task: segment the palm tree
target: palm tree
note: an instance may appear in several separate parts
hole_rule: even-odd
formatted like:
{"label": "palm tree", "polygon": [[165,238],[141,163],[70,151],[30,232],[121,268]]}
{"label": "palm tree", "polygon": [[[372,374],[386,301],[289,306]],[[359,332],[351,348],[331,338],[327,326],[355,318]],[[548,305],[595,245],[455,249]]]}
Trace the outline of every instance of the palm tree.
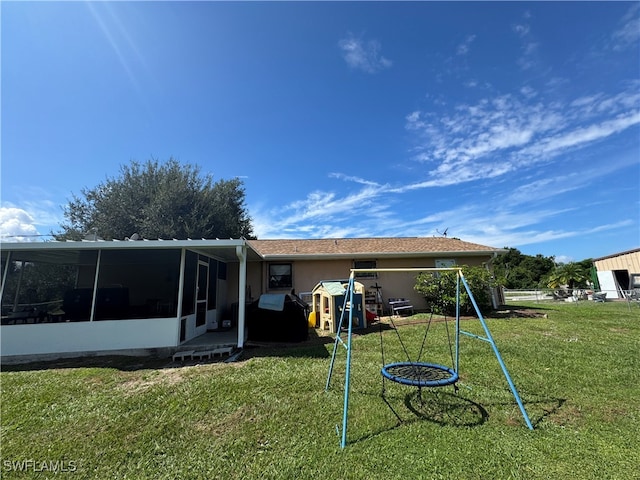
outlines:
{"label": "palm tree", "polygon": [[571,262],[556,267],[555,271],[550,274],[547,281],[547,286],[550,288],[557,289],[565,285],[568,287],[568,293],[570,296],[573,292],[573,289],[578,286],[584,286],[585,282],[589,279],[589,274],[579,263]]}

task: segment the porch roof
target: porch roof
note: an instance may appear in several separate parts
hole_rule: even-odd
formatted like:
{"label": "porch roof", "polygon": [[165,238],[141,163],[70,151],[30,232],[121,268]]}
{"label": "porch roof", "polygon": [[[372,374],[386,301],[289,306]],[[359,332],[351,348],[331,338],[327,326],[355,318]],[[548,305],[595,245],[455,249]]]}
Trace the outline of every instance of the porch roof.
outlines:
{"label": "porch roof", "polygon": [[[69,255],[81,255],[82,251],[97,250],[144,250],[179,249],[186,248],[193,251],[214,257],[225,262],[230,263],[239,261],[236,251],[237,247],[247,247],[247,261],[260,261],[260,255],[243,239],[232,239],[224,240],[220,239],[210,240],[205,239],[199,240],[186,239],[188,240],[148,240],[126,241],[110,240],[112,241],[98,240],[34,242],[0,242],[0,250],[4,256],[8,252],[16,252],[18,257],[21,252],[28,252],[30,260],[36,256],[41,255],[50,261],[56,258],[69,258]],[[19,260],[13,253],[12,258]]]}

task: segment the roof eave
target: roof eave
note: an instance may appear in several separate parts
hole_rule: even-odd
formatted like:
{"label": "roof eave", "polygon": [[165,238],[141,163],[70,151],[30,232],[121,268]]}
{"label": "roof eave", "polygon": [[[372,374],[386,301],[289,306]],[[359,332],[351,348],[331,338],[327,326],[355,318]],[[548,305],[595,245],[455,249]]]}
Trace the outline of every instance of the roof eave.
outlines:
{"label": "roof eave", "polygon": [[416,252],[376,252],[354,253],[344,253],[334,254],[330,253],[320,254],[301,254],[297,253],[291,254],[260,254],[265,261],[282,261],[286,260],[290,261],[299,260],[361,259],[382,258],[433,258],[447,256],[465,257],[482,256],[492,256],[496,254],[501,254],[507,251],[503,249],[494,249],[496,250],[476,251],[460,251]]}

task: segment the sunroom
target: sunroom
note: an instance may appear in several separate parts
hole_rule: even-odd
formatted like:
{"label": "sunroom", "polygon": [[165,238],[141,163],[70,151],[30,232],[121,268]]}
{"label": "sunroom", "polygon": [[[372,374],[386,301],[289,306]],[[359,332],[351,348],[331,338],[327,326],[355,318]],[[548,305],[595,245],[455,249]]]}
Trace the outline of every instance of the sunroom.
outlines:
{"label": "sunroom", "polygon": [[2,272],[1,298],[2,316],[1,353],[3,357],[30,355],[69,354],[158,349],[178,347],[207,332],[224,334],[228,339],[230,331],[237,332],[233,337],[233,345],[241,348],[246,338],[245,319],[246,262],[260,259],[243,238],[226,240],[175,240],[103,241],[20,243],[2,243],[1,248]]}

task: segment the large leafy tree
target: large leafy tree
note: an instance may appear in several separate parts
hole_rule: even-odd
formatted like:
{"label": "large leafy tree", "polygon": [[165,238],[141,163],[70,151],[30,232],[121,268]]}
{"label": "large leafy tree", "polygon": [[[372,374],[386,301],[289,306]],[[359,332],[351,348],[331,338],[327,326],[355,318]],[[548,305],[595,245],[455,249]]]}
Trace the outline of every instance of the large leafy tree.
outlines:
{"label": "large leafy tree", "polygon": [[251,221],[245,206],[245,195],[243,183],[238,179],[213,181],[211,174],[203,175],[198,166],[184,165],[172,158],[165,162],[150,160],[145,163],[134,162],[121,167],[119,176],[111,178],[93,188],[83,188],[79,196],[74,194],[64,212],[66,222],[61,225],[62,231],[55,236],[59,239],[82,239],[88,234],[94,234],[106,240],[123,239],[136,233],[141,237],[149,239],[254,238]]}
{"label": "large leafy tree", "polygon": [[555,268],[555,261],[554,257],[546,257],[540,254],[532,256],[522,254],[518,249],[512,248],[508,248],[506,253],[497,257],[493,264],[493,270],[500,284],[511,289],[527,289],[539,287],[543,281]]}

